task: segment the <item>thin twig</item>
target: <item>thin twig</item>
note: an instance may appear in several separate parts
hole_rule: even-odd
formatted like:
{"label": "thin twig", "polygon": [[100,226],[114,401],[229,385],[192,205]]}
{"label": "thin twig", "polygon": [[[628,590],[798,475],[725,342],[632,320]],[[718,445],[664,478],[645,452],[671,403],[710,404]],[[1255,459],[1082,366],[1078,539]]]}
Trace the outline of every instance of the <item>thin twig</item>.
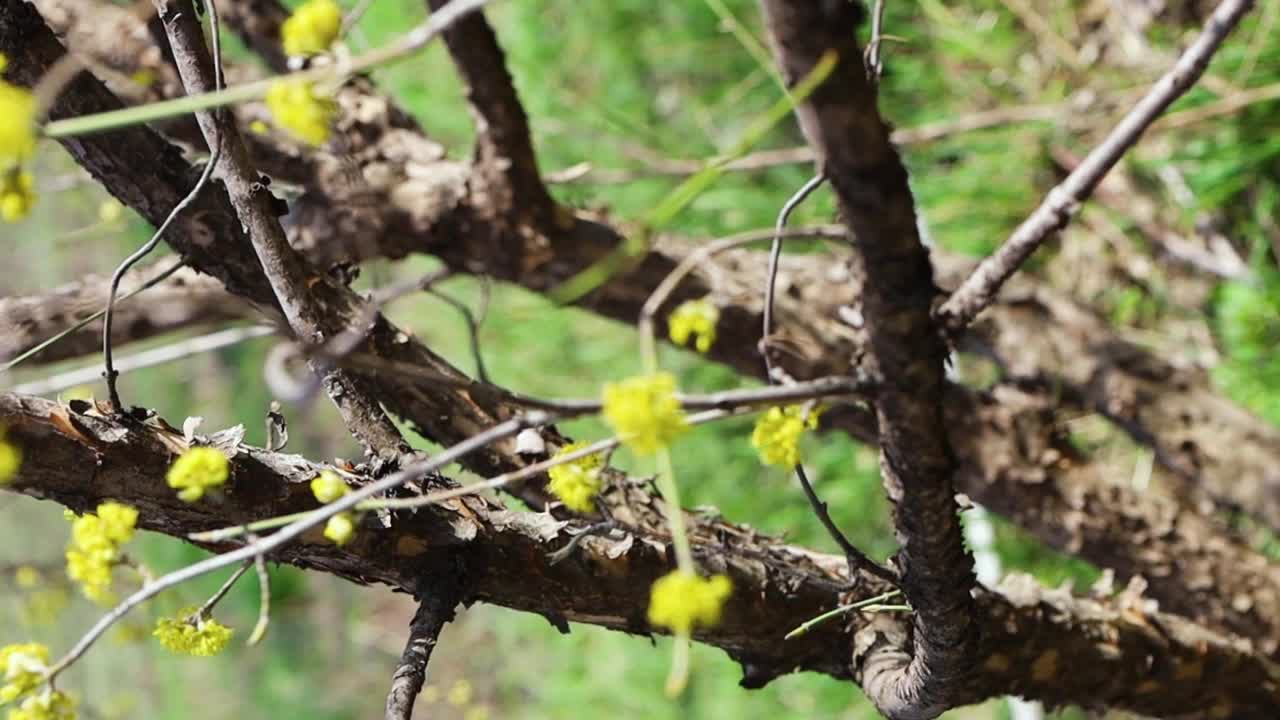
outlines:
{"label": "thin twig", "polygon": [[234,585],[248,570],[254,563],[253,559],[249,559],[244,562],[222,585],[192,616],[193,619],[203,619],[208,618],[210,614],[216,606],[226,595]]}
{"label": "thin twig", "polygon": [[[117,375],[155,366],[234,345],[252,339],[272,334],[276,330],[267,326],[251,326],[226,329],[204,335],[184,339],[168,345],[140,352],[121,359],[116,363]],[[101,370],[96,365],[72,370],[50,377],[25,383],[12,388],[13,392],[35,395],[54,393],[101,379]]]}
{"label": "thin twig", "polygon": [[775,284],[782,244],[782,232],[795,208],[826,181],[826,176],[820,172],[804,184],[783,206],[777,219],[770,252],[767,273],[760,345],[760,350],[763,356],[766,370],[766,381],[771,383],[775,381],[774,372],[767,345],[772,331],[772,321],[775,291]]}
{"label": "thin twig", "polygon": [[[123,413],[125,409],[118,393],[117,382],[118,373],[113,366],[111,331],[115,298],[120,283],[125,272],[153,250],[160,242],[164,232],[182,210],[192,203],[212,176],[220,158],[222,144],[216,135],[208,140],[211,155],[194,187],[174,208],[149,240],[117,267],[111,278],[109,293],[104,315],[103,344],[103,355],[109,399],[115,411]],[[213,70],[214,76],[213,85],[215,93],[223,88],[223,75],[219,18],[216,0],[209,0],[207,4],[211,27]]]}
{"label": "thin twig", "polygon": [[[105,308],[81,320],[36,345],[9,361],[0,367],[0,372],[8,371],[70,335],[78,331],[99,318],[104,316],[106,312]],[[151,278],[130,292],[116,300],[115,304],[118,305],[167,279],[186,265],[185,261],[181,260],[172,266]]]}
{"label": "thin twig", "polygon": [[1138,142],[1144,132],[1168,106],[1187,91],[1205,71],[1212,57],[1231,31],[1254,4],[1253,0],[1224,0],[1209,18],[1202,33],[1169,70],[1105,138],[1064,181],[1049,191],[1042,204],[1024,221],[995,253],[984,260],[937,312],[937,318],[948,332],[954,334],[966,327],[994,298],[1003,284],[1049,236],[1064,227],[1107,172]]}
{"label": "thin twig", "polygon": [[[417,509],[460,497],[476,494],[485,490],[501,489],[515,483],[541,474],[552,468],[589,456],[609,452],[621,445],[621,440],[616,436],[595,442],[583,447],[486,480],[455,488],[446,489],[415,497],[399,498],[381,498],[363,501],[355,506],[356,511]],[[186,537],[193,542],[206,543],[218,543],[256,531],[268,530],[283,526],[306,516],[309,511],[212,530],[190,534]],[[714,410],[692,415],[687,419],[690,425],[695,426],[721,419],[742,414],[743,410],[733,412]]]}
{"label": "thin twig", "polygon": [[896,584],[899,580],[896,574],[872,560],[852,543],[834,522],[829,513],[827,503],[820,499],[807,476],[802,464],[798,463],[794,469],[797,477],[813,511],[827,532],[835,541],[845,556],[851,578],[857,578],[856,569],[862,568],[885,581]]}
{"label": "thin twig", "polygon": [[450,295],[439,290],[428,287],[426,291],[448,304],[461,314],[467,326],[470,348],[476,368],[476,377],[481,383],[489,384],[490,380],[485,367],[480,345],[479,332],[479,323],[476,317],[466,305]]}
{"label": "thin twig", "polygon": [[[484,394],[526,408],[552,411],[562,414],[578,415],[599,412],[602,408],[602,400],[594,398],[546,399],[522,394],[496,385],[480,383],[471,379],[453,377],[415,364],[389,360],[369,354],[356,353],[341,361],[344,366],[376,372],[399,374],[410,382],[466,389],[472,395]],[[704,394],[675,394],[683,408],[691,410],[725,409],[743,406],[769,405],[787,402],[792,403],[818,399],[860,395],[874,388],[879,378],[864,375],[860,376],[831,376],[788,385],[741,389]]]}
{"label": "thin twig", "polygon": [[[263,639],[269,626],[270,618],[271,595],[270,578],[264,555],[260,554],[254,557],[254,563],[259,585],[259,613],[257,621],[251,633],[246,642],[247,646],[255,646]],[[251,541],[256,540],[256,537],[250,536]]]}
{"label": "thin twig", "polygon": [[866,49],[867,57],[866,64],[872,84],[878,84],[882,74],[883,68],[881,52],[883,19],[885,6],[885,0],[876,0],[872,13],[871,35]]}
{"label": "thin twig", "polygon": [[137,606],[164,591],[205,574],[273,551],[341,512],[351,510],[358,504],[439,469],[478,449],[497,441],[512,437],[524,429],[552,423],[556,417],[536,411],[510,419],[468,438],[429,458],[411,463],[398,472],[359,488],[330,503],[321,506],[282,528],[277,532],[232,551],[203,560],[165,575],[139,589],[102,617],[47,673],[50,681],[81,657],[116,622]]}
{"label": "thin twig", "polygon": [[687,255],[663,279],[646,300],[641,309],[638,321],[638,330],[642,343],[655,343],[653,318],[671,294],[686,276],[716,254],[748,244],[778,237],[789,238],[814,238],[843,239],[848,235],[841,225],[823,225],[780,231],[776,229],[757,229],[715,240],[699,247]]}

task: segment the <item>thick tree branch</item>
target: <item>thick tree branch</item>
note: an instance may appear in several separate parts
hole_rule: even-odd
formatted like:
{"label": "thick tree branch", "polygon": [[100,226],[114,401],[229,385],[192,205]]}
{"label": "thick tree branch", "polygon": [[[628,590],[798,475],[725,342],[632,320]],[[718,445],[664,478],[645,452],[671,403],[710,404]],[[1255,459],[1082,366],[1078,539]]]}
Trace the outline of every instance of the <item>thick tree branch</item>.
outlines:
{"label": "thick tree branch", "polygon": [[[540,176],[527,118],[517,93],[495,33],[482,13],[477,13],[456,24],[444,33],[444,40],[464,81],[476,128],[476,145],[469,183],[473,207],[487,211],[487,224],[511,223],[516,234],[545,233],[555,222],[555,206]],[[429,7],[438,11],[448,0],[427,0]],[[500,257],[511,255],[510,248],[505,248]]]}
{"label": "thick tree branch", "polygon": [[[977,621],[983,632],[977,663],[958,702],[968,703],[1011,692],[1052,702],[1117,707],[1159,717],[1192,716],[1214,710],[1226,717],[1267,718],[1280,713],[1276,666],[1238,641],[1223,638],[1178,617],[1159,613],[1134,600],[1098,601],[1042,590],[1029,581],[976,595]],[[650,583],[670,570],[667,537],[625,524],[625,538],[589,536],[557,564],[548,557],[585,525],[537,514],[512,512],[480,497],[471,496],[393,516],[389,528],[367,518],[350,544],[339,548],[323,539],[318,529],[279,549],[273,558],[363,583],[381,583],[406,592],[427,592],[420,581],[443,568],[455,568],[467,578],[464,601],[479,601],[637,634],[653,633],[644,620]],[[134,424],[36,398],[0,394],[0,420],[24,452],[24,465],[9,489],[85,511],[110,498],[139,508],[139,526],[175,536],[317,507],[308,485],[320,468],[299,457],[240,445],[221,502],[194,506],[180,501],[162,478],[182,437],[162,424]],[[698,640],[724,649],[748,671],[744,682],[757,684],[798,668],[849,679],[849,647],[860,631],[874,624],[880,634],[903,636],[910,624],[896,616],[853,615],[849,627],[828,622],[793,640],[781,639],[791,628],[841,603],[844,559],[786,546],[747,529],[703,518],[693,523],[694,552],[702,566],[731,575],[736,589],[718,627],[697,633]],[[873,577],[862,577],[868,593],[883,588]]]}
{"label": "thick tree branch", "polygon": [[973,273],[938,310],[938,318],[949,332],[956,334],[971,322],[995,297],[1000,287],[1044,241],[1067,224],[1103,177],[1139,140],[1144,132],[1170,104],[1187,91],[1206,70],[1211,58],[1243,16],[1254,4],[1253,0],[1224,0],[1208,19],[1202,33],[1169,70],[1107,136],[1064,181],[1050,190],[1042,204],[1024,221],[995,253],[983,261]]}
{"label": "thick tree branch", "polygon": [[879,710],[894,720],[928,719],[957,704],[974,661],[978,638],[971,590],[975,583],[971,559],[964,546],[952,480],[957,468],[942,413],[947,349],[931,320],[931,305],[936,292],[927,251],[920,240],[907,174],[877,111],[875,84],[868,76],[854,33],[859,19],[858,8],[842,0],[762,0],[765,21],[782,74],[791,84],[808,75],[825,54],[834,54],[839,62],[829,78],[795,110],[802,130],[836,196],[841,215],[852,236],[852,282],[859,285],[867,344],[864,364],[882,380],[875,398],[883,481],[893,509],[902,590],[914,610],[911,639],[872,631],[864,639],[866,650],[855,655],[855,675]]}

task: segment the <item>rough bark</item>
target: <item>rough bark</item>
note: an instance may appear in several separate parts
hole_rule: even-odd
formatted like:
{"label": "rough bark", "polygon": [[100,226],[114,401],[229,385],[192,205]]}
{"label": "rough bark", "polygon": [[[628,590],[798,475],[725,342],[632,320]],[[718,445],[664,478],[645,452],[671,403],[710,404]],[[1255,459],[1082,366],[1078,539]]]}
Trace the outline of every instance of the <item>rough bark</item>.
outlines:
{"label": "rough bark", "polygon": [[[1028,579],[976,595],[976,618],[982,637],[976,665],[958,703],[1013,692],[1055,703],[1118,707],[1150,716],[1268,718],[1280,713],[1276,666],[1242,644],[1127,598],[1096,600],[1043,589]],[[390,528],[366,516],[352,542],[340,549],[323,539],[318,528],[271,558],[367,584],[378,583],[406,592],[420,592],[422,580],[443,567],[454,567],[467,578],[465,602],[480,601],[544,615],[554,623],[582,622],[640,635],[653,633],[644,620],[649,584],[671,568],[667,536],[622,519],[625,538],[588,536],[559,563],[547,557],[584,527],[583,521],[560,521],[543,514],[511,512],[484,498],[471,496],[392,516]],[[176,536],[316,507],[308,485],[320,468],[303,458],[241,445],[232,461],[233,472],[219,499],[194,505],[181,502],[163,480],[165,469],[183,443],[181,433],[160,423],[127,422],[43,399],[0,394],[0,420],[24,451],[25,463],[8,490],[54,501],[81,512],[108,498],[138,507],[140,527]],[[795,626],[843,601],[844,560],[781,544],[746,528],[704,518],[692,521],[693,548],[701,566],[731,575],[736,589],[717,628],[697,632],[697,640],[721,648],[744,665],[744,683],[758,684],[799,668],[850,680],[849,648],[858,632],[874,623],[879,634],[908,634],[909,622],[896,615],[853,615],[846,626],[834,621],[790,641],[781,638]],[[862,586],[872,591],[884,586],[866,575]],[[658,508],[637,507],[638,515],[660,515]]]}
{"label": "rough bark", "polygon": [[855,654],[855,676],[880,711],[893,720],[926,720],[953,706],[968,681],[978,638],[971,590],[976,582],[963,540],[953,481],[957,466],[942,416],[947,348],[930,315],[936,292],[927,250],[921,242],[906,171],[878,112],[875,85],[865,69],[854,32],[860,20],[858,7],[844,1],[806,2],[764,0],[761,4],[777,62],[790,85],[808,76],[825,56],[838,62],[828,78],[795,109],[799,123],[837,200],[842,219],[851,232],[850,282],[857,285],[867,343],[860,364],[882,380],[873,402],[877,413],[881,476],[891,504],[899,550],[894,559],[900,570],[900,586],[914,611],[910,638],[868,630],[863,651]]}

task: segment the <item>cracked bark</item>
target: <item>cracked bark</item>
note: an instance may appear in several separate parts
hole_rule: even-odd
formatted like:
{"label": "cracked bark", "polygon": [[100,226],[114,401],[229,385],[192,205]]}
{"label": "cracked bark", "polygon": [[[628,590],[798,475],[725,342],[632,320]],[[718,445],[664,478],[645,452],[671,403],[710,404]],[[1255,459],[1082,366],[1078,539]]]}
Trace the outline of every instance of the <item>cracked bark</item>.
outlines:
{"label": "cracked bark", "polygon": [[828,78],[795,109],[798,121],[837,199],[841,218],[851,232],[851,280],[859,285],[867,344],[861,364],[882,380],[874,401],[879,436],[881,476],[893,510],[901,588],[914,611],[910,637],[869,628],[853,657],[855,676],[877,708],[892,720],[927,720],[956,705],[968,682],[979,640],[971,590],[976,582],[963,539],[953,483],[957,465],[944,424],[942,399],[946,386],[944,365],[949,351],[930,317],[936,292],[927,251],[919,239],[913,201],[904,168],[876,108],[876,91],[867,74],[854,34],[860,19],[859,8],[842,0],[816,2],[762,1],[764,18],[778,64],[790,85],[807,76],[825,54],[834,53],[838,63]]}
{"label": "cracked bark", "polygon": [[[982,631],[975,665],[957,701],[967,703],[1012,692],[1052,702],[1123,708],[1151,716],[1269,718],[1280,712],[1277,667],[1239,640],[1226,638],[1132,598],[1096,600],[1043,589],[1028,579],[976,594],[976,620]],[[394,516],[386,529],[370,517],[349,544],[340,548],[324,540],[319,527],[278,551],[278,560],[366,584],[382,584],[410,593],[422,591],[422,580],[443,567],[456,567],[467,579],[464,602],[483,602],[640,635],[653,633],[644,620],[649,584],[670,570],[666,534],[636,519],[662,518],[654,498],[632,497],[634,514],[619,518],[628,532],[624,539],[588,536],[563,560],[553,565],[548,556],[590,521],[561,521],[543,514],[512,512],[482,497],[470,496]],[[128,423],[39,398],[0,393],[0,418],[24,452],[24,465],[8,490],[57,502],[81,513],[110,498],[139,508],[139,527],[182,538],[187,534],[316,507],[308,485],[320,468],[301,457],[240,445],[221,502],[194,507],[180,501],[162,479],[182,436],[159,423]],[[844,559],[786,545],[746,528],[703,517],[691,520],[692,547],[702,566],[730,575],[736,588],[716,629],[697,632],[698,641],[726,650],[757,684],[799,668],[850,680],[849,647],[873,622],[878,633],[903,636],[911,629],[899,616],[855,614],[847,627],[829,622],[794,640],[781,640],[793,627],[843,601]],[[873,592],[883,588],[875,578],[863,576],[863,587]]]}

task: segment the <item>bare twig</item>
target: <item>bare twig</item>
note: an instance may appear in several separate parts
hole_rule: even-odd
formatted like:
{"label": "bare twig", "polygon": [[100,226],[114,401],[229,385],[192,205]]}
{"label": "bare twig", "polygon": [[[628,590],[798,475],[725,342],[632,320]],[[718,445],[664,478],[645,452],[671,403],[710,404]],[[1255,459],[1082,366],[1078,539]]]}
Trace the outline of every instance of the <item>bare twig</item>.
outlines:
{"label": "bare twig", "polygon": [[[254,557],[254,562],[259,588],[259,613],[257,621],[246,642],[250,647],[258,644],[266,634],[270,620],[271,593],[270,578],[264,555],[260,554]],[[251,541],[257,540],[255,536],[250,536]]]}
{"label": "bare twig", "polygon": [[[230,346],[252,339],[271,335],[276,330],[266,326],[251,326],[227,329],[178,341],[169,345],[140,352],[122,359],[117,362],[117,375],[166,363]],[[14,392],[36,395],[55,393],[100,379],[101,375],[97,365],[68,371],[51,377],[24,383],[13,388]]]}
{"label": "bare twig", "polygon": [[460,599],[457,584],[452,578],[441,578],[446,574],[442,572],[429,577],[434,582],[424,583],[424,591],[418,608],[410,624],[409,635],[400,660],[393,675],[391,687],[386,700],[385,720],[408,720],[412,717],[414,704],[424,682],[428,663],[443,626],[453,619],[455,607]]}
{"label": "bare twig", "polygon": [[226,595],[234,585],[254,564],[254,559],[245,561],[220,587],[192,616],[192,619],[202,619],[207,618],[216,606]]}
{"label": "bare twig", "polygon": [[751,243],[778,238],[808,238],[845,239],[845,230],[839,225],[825,225],[788,230],[782,229],[761,229],[748,231],[709,242],[687,255],[668,273],[647,298],[640,310],[638,325],[641,341],[652,344],[654,340],[653,318],[671,294],[685,277],[716,254]]}
{"label": "bare twig", "polygon": [[[116,381],[119,373],[113,368],[112,337],[113,306],[120,282],[127,270],[152,251],[159,243],[165,231],[180,212],[193,202],[212,176],[220,158],[222,147],[215,128],[206,138],[211,155],[194,187],[174,208],[162,224],[145,244],[122,262],[113,274],[104,315],[103,342],[103,354],[106,382],[110,401],[117,412],[125,410],[119,395]],[[215,0],[208,1],[211,30],[213,77],[213,88],[215,92],[223,88],[223,74],[219,17]]]}
{"label": "bare twig", "polygon": [[448,294],[432,288],[427,288],[427,292],[448,304],[461,314],[467,326],[468,331],[469,345],[476,369],[475,375],[479,382],[488,384],[490,380],[485,366],[481,349],[479,334],[479,322],[476,316],[467,305]]}
{"label": "bare twig", "polygon": [[775,291],[775,285],[782,244],[782,232],[795,208],[827,180],[825,175],[821,171],[802,186],[795,194],[786,201],[778,215],[771,247],[766,278],[760,350],[764,360],[767,381],[771,383],[775,380],[773,367],[768,348],[768,344],[771,333]]}
{"label": "bare twig", "polygon": [[1107,172],[1136,144],[1144,132],[1170,104],[1187,91],[1204,72],[1214,54],[1243,16],[1254,4],[1253,0],[1224,0],[1209,18],[1202,33],[1173,66],[1065,180],[1050,191],[1043,202],[994,254],[984,260],[938,311],[937,318],[949,333],[956,334],[971,322],[993,299],[1003,284],[1050,235],[1064,227]]}

